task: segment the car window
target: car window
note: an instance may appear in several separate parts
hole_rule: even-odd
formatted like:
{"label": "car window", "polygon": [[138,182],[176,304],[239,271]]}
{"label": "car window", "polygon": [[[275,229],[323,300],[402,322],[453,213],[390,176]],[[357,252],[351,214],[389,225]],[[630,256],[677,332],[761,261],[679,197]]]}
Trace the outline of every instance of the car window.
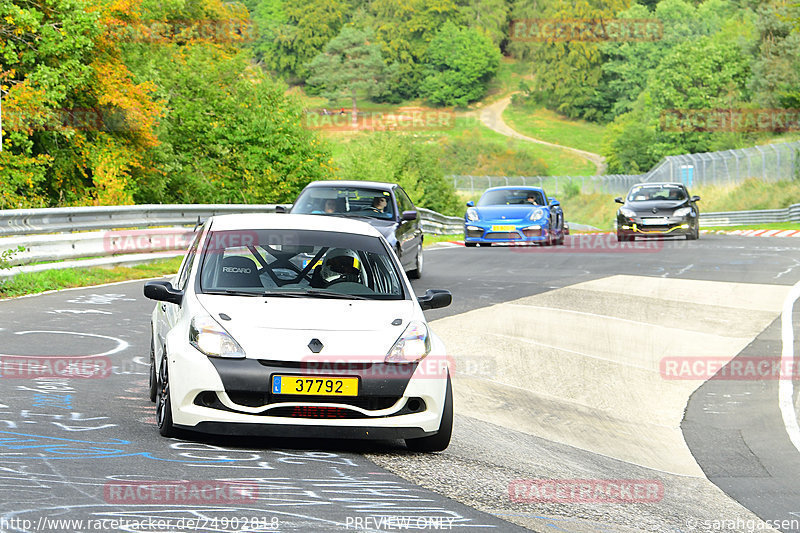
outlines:
{"label": "car window", "polygon": [[177,284],[180,290],[185,290],[186,286],[197,251],[198,244],[203,232],[200,228],[190,246],[179,273]]}
{"label": "car window", "polygon": [[406,211],[411,211],[415,210],[415,206],[407,194],[400,186],[395,188],[395,193],[397,200],[399,209],[401,212]]}
{"label": "car window", "polygon": [[302,192],[295,202],[291,210],[292,214],[314,214],[344,216],[358,216],[388,219],[394,218],[394,209],[389,191],[365,187],[324,187],[309,187]]}
{"label": "car window", "polygon": [[627,200],[632,202],[658,200],[677,201],[685,200],[687,196],[683,188],[678,185],[641,185],[639,186],[634,186],[629,193]]}
{"label": "car window", "polygon": [[406,297],[399,273],[389,251],[377,237],[330,232],[302,230],[212,231],[206,241],[211,243],[204,252],[200,275],[201,292],[226,294],[247,293],[266,293],[302,296],[310,291],[317,294],[347,295],[373,299],[402,299]]}
{"label": "car window", "polygon": [[481,206],[500,205],[534,205],[545,206],[546,202],[542,191],[529,189],[502,189],[498,190],[492,190],[486,191],[479,201],[477,205]]}

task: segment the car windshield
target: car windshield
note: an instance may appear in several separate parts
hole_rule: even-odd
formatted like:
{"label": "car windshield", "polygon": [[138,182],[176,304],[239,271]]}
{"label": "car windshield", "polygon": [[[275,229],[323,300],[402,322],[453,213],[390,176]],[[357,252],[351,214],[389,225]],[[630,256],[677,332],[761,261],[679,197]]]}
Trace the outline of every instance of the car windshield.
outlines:
{"label": "car windshield", "polygon": [[674,185],[646,185],[644,186],[636,186],[632,188],[627,198],[627,202],[633,202],[657,200],[680,201],[687,199],[684,191],[680,186]]}
{"label": "car windshield", "polygon": [[205,242],[199,278],[201,293],[236,295],[396,300],[405,298],[400,276],[387,249],[377,237],[322,231],[294,230],[238,230],[210,232]]}
{"label": "car windshield", "polygon": [[356,187],[332,187],[312,187],[305,189],[297,199],[291,211],[294,214],[323,214],[342,216],[357,216],[386,219],[394,219],[393,203],[390,192],[384,190]]}
{"label": "car windshield", "polygon": [[485,192],[478,202],[477,206],[506,205],[535,205],[544,206],[546,203],[542,191],[519,189],[503,189],[501,190],[492,190]]}

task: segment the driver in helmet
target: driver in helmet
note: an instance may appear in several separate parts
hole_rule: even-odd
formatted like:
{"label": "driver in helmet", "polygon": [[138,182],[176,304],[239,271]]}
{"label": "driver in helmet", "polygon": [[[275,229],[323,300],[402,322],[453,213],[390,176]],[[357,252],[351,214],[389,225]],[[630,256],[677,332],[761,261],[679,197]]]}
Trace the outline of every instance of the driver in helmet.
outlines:
{"label": "driver in helmet", "polygon": [[326,255],[321,268],[321,275],[324,281],[329,284],[345,281],[350,282],[360,283],[360,262],[356,253],[352,250],[337,248],[329,251]]}

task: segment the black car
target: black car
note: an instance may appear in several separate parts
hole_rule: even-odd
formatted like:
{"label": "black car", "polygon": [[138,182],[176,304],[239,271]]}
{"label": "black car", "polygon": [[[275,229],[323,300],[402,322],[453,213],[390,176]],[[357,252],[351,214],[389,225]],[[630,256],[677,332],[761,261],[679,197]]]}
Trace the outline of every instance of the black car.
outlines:
{"label": "black car", "polygon": [[699,212],[696,203],[700,200],[700,196],[690,196],[685,186],[680,183],[640,183],[632,186],[625,201],[619,196],[614,201],[622,204],[617,213],[616,229],[618,241],[630,241],[637,237],[666,236],[684,236],[689,240],[699,239]]}
{"label": "black car", "polygon": [[367,222],[380,231],[395,251],[409,277],[415,279],[421,278],[423,266],[423,257],[422,248],[423,236],[418,211],[405,191],[398,184],[364,181],[315,181],[306,186],[295,201],[290,211],[293,214],[315,214],[356,218]]}

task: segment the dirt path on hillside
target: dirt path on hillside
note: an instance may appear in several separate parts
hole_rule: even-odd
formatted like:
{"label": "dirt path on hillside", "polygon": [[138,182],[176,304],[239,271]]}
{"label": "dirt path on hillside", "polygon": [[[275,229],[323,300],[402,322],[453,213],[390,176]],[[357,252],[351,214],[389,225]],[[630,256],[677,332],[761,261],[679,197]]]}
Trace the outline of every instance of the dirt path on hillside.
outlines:
{"label": "dirt path on hillside", "polygon": [[492,130],[505,136],[519,139],[525,141],[557,148],[570,151],[592,162],[596,167],[596,175],[604,174],[606,170],[605,158],[599,154],[557,144],[526,136],[518,132],[505,123],[502,117],[502,113],[512,100],[510,95],[489,105],[477,112],[482,123]]}

